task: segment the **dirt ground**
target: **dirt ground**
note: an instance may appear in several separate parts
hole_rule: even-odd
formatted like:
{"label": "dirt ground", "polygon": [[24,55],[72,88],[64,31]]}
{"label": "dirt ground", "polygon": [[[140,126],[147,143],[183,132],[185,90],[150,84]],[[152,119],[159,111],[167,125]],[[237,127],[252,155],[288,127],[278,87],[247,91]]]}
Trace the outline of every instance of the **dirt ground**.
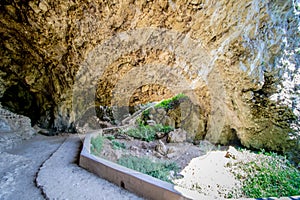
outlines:
{"label": "dirt ground", "polygon": [[[159,140],[155,140],[150,142],[143,141],[129,137],[123,138],[118,138],[118,136],[109,134],[105,134],[104,137],[109,138],[113,136],[115,139],[105,139],[104,142],[103,149],[99,156],[107,159],[111,161],[115,162],[123,156],[131,155],[132,156],[153,158],[151,159],[155,160],[160,159],[177,163],[181,170],[185,168],[190,162],[194,158],[205,155],[209,152],[213,150],[219,149],[226,150],[229,146],[220,146],[218,147],[212,144],[207,141],[202,141],[200,144],[196,145],[187,142],[175,143],[166,143],[166,137]],[[125,144],[123,148],[118,148],[113,145],[113,143]]]}
{"label": "dirt ground", "polygon": [[[128,155],[140,157],[147,157],[154,160],[158,160],[169,161],[177,163],[180,168],[180,174],[181,178],[174,178],[173,183],[178,186],[191,190],[196,191],[195,199],[202,196],[197,197],[197,193],[200,195],[205,195],[213,199],[215,198],[220,199],[228,197],[233,193],[242,197],[242,195],[239,191],[241,187],[241,183],[237,180],[235,178],[228,167],[226,167],[229,163],[234,162],[232,158],[228,157],[228,152],[236,154],[238,153],[234,147],[224,146],[216,146],[206,141],[202,141],[197,145],[185,142],[181,143],[167,143],[165,138],[148,142],[135,139],[129,137],[125,138],[117,138],[115,134],[113,139],[105,139],[104,142],[103,149],[99,156],[115,162],[123,156],[128,156]],[[115,143],[122,144],[123,148],[117,148],[112,144]],[[111,138],[113,135],[103,135],[107,138]],[[164,148],[165,152],[160,150]]]}

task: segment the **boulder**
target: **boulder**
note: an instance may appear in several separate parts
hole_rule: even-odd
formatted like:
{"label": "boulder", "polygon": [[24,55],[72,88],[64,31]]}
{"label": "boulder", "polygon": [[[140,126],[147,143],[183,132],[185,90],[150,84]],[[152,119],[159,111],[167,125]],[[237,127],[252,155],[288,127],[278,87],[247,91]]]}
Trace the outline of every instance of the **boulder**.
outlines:
{"label": "boulder", "polygon": [[158,140],[158,143],[155,147],[155,151],[159,153],[164,156],[167,155],[168,150],[164,143],[160,140]]}
{"label": "boulder", "polygon": [[31,120],[27,117],[13,113],[5,109],[0,105],[0,152],[2,148],[3,149],[7,149],[10,148],[14,145],[21,141],[26,139],[30,139],[36,132],[36,131],[31,125]]}
{"label": "boulder", "polygon": [[185,130],[181,129],[175,129],[175,130],[168,133],[167,142],[170,143],[176,143],[185,142],[187,138],[187,132]]}

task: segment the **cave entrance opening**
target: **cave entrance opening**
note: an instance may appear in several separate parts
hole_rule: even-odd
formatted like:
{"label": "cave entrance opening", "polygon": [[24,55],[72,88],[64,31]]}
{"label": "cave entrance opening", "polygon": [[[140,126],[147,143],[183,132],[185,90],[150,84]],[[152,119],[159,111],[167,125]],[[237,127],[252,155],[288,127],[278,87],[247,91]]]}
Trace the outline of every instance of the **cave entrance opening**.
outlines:
{"label": "cave entrance opening", "polygon": [[4,94],[0,100],[2,106],[7,109],[15,113],[29,117],[31,120],[32,125],[36,123],[39,119],[41,115],[40,114],[40,109],[37,102],[35,94],[32,92],[25,86],[21,84],[17,84],[10,87],[6,90]]}

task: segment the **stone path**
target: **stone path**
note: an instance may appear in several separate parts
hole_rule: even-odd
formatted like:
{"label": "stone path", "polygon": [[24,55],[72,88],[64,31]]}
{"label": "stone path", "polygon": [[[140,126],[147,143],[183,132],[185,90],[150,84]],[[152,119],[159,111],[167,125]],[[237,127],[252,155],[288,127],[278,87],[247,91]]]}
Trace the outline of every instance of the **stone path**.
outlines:
{"label": "stone path", "polygon": [[48,137],[40,135],[36,135],[32,139],[24,141],[16,146],[15,148],[0,153],[0,199],[7,200],[17,199],[30,200],[36,199],[34,200],[44,199],[40,189],[36,188],[35,181],[36,174],[44,161],[48,159],[51,155],[63,142],[67,138],[60,136]]}
{"label": "stone path", "polygon": [[139,197],[120,188],[88,172],[77,165],[77,159],[81,144],[81,140],[78,135],[45,137],[47,136],[37,135],[31,139],[23,142],[13,149],[1,152],[0,157],[0,199],[5,200],[20,199],[24,200],[55,199],[59,200],[64,199],[74,200],[99,199],[107,200],[114,199],[140,199]]}
{"label": "stone path", "polygon": [[37,184],[43,191],[47,198],[52,199],[62,199],[91,200],[95,199],[100,200],[117,200],[121,199],[125,200],[128,199],[135,200],[142,199],[135,195],[112,184],[77,166],[77,157],[79,153],[81,144],[81,140],[78,135],[74,135],[67,138],[67,139],[62,145],[43,165],[40,169],[37,179]]}

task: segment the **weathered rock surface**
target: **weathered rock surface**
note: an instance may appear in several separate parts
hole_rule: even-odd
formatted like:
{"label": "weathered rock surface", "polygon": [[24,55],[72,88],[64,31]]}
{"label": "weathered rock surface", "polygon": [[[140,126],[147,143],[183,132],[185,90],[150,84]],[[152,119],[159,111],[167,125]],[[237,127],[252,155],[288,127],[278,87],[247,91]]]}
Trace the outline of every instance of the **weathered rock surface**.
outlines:
{"label": "weathered rock surface", "polygon": [[185,131],[181,129],[175,129],[175,130],[170,132],[169,134],[168,132],[167,142],[171,143],[175,143],[186,142],[187,138],[187,134],[186,131]]}
{"label": "weathered rock surface", "polygon": [[[208,114],[205,138],[215,143],[225,143],[237,137],[245,146],[261,148],[268,144],[268,148],[276,150],[284,150],[281,144],[289,141],[288,130],[292,117],[272,119],[281,109],[269,109],[270,105],[258,104],[271,113],[259,116],[255,111],[258,100],[253,97],[254,91],[260,91],[266,81],[263,71],[274,71],[280,69],[276,76],[287,73],[287,77],[298,74],[299,56],[295,51],[299,44],[298,15],[293,15],[298,11],[292,1],[265,1],[261,0],[229,1],[172,1],[162,0],[140,1],[123,0],[117,1],[86,0],[82,1],[60,0],[39,0],[23,1],[17,0],[9,1],[5,0],[0,3],[0,33],[1,39],[0,90],[1,104],[13,111],[30,117],[34,123],[38,123],[42,128],[52,128],[57,131],[75,131],[76,123],[84,114],[88,110],[94,106],[128,106],[169,97],[183,91]],[[292,70],[285,67],[282,57],[297,66]],[[276,139],[276,134],[282,130],[284,134]],[[278,120],[287,122],[278,126]],[[261,99],[270,98],[262,94]],[[293,111],[300,109],[294,105]]]}
{"label": "weathered rock surface", "polygon": [[[194,104],[188,97],[184,97],[181,99],[170,102],[170,108],[158,107],[152,107],[145,113],[144,111],[142,118],[145,122],[148,119],[155,121],[156,124],[161,124],[166,126],[170,126],[176,129],[180,129],[181,135],[184,131],[185,136],[183,141],[187,141],[192,142],[201,140],[205,138],[206,132],[205,128],[207,124],[207,119],[208,111],[201,109],[200,105]],[[174,133],[174,138],[175,140],[176,135]],[[170,137],[173,138],[173,136]],[[182,137],[184,136],[179,136]]]}
{"label": "weathered rock surface", "polygon": [[31,138],[36,132],[35,129],[32,128],[31,124],[31,120],[27,117],[20,115],[15,114],[5,109],[0,105],[0,152],[5,149],[8,149],[12,147],[23,140]]}

